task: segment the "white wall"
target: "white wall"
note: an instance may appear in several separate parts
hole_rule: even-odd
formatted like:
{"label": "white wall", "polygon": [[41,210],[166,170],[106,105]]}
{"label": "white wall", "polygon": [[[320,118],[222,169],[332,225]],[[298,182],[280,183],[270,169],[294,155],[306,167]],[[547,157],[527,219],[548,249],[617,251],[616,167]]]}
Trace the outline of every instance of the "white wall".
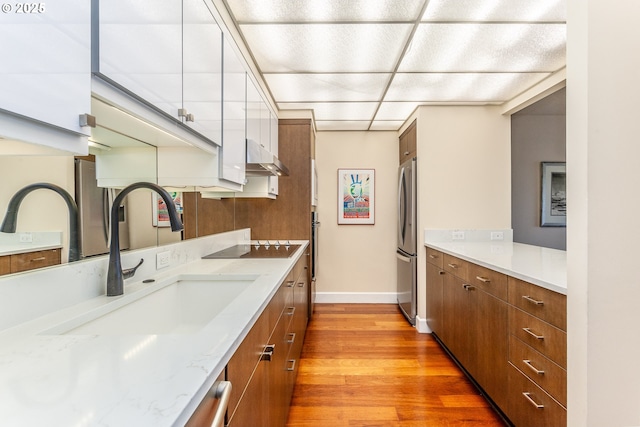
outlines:
{"label": "white wall", "polygon": [[[42,182],[58,185],[67,191],[75,198],[74,156],[0,156],[0,218],[2,222],[9,201],[16,192],[27,185]],[[19,211],[16,232],[61,231],[63,244],[62,255],[62,262],[66,262],[68,258],[69,240],[69,217],[68,208],[62,197],[50,190],[38,189],[27,195],[21,204]]]}
{"label": "white wall", "polygon": [[[396,202],[397,196],[396,179],[398,164],[398,132],[318,132],[316,140],[316,161],[318,169],[318,187],[319,197],[317,209],[321,223],[319,230],[319,269],[317,279],[317,302],[396,302],[396,223],[397,219]],[[375,225],[337,225],[337,177],[339,168],[375,168]]]}
{"label": "white wall", "polygon": [[637,78],[640,61],[639,39],[640,3],[634,0],[616,0],[608,2],[593,0],[568,0],[567,85],[567,194],[569,206],[567,222],[568,306],[568,426],[640,426],[640,343],[637,328],[640,323],[640,287],[637,268],[638,260],[640,193],[637,188],[640,177],[639,161],[640,157],[638,106],[640,91]]}
{"label": "white wall", "polygon": [[417,117],[418,159],[418,317],[424,319],[426,315],[426,252],[424,248],[424,229],[511,229],[510,118],[502,115],[500,107],[484,106],[422,106],[407,123]]}

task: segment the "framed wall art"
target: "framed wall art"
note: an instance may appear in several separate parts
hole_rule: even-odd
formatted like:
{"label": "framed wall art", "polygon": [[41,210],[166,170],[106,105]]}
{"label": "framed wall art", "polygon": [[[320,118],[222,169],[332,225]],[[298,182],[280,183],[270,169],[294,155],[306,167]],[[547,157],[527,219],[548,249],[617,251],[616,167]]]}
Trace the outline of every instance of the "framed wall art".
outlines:
{"label": "framed wall art", "polygon": [[370,225],[375,223],[375,169],[338,169],[338,224],[368,224]]}
{"label": "framed wall art", "polygon": [[[155,227],[170,227],[170,221],[167,206],[162,198],[155,192],[151,192],[152,198],[152,225]],[[183,214],[182,197],[182,192],[169,192],[175,204],[178,214]]]}
{"label": "framed wall art", "polygon": [[566,163],[562,162],[541,162],[541,227],[566,227]]}

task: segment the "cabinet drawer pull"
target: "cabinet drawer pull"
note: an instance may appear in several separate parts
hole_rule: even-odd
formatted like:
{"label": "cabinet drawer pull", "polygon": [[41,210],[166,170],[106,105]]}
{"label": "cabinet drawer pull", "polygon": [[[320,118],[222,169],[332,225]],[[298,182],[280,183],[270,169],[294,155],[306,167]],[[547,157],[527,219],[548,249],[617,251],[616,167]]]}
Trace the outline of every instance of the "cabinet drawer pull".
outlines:
{"label": "cabinet drawer pull", "polygon": [[231,382],[227,381],[221,381],[214,384],[209,392],[213,394],[213,397],[220,400],[220,402],[211,424],[211,427],[220,427],[224,426],[224,420],[226,412],[230,397],[232,386]]}
{"label": "cabinet drawer pull", "polygon": [[452,263],[448,263],[447,265],[451,268],[456,269],[459,267],[457,265]]}
{"label": "cabinet drawer pull", "polygon": [[302,282],[300,282],[298,283],[298,287],[304,287],[305,283],[303,280]]}
{"label": "cabinet drawer pull", "polygon": [[476,276],[476,279],[484,283],[490,283],[491,281],[490,279],[480,276]]}
{"label": "cabinet drawer pull", "polygon": [[523,295],[522,298],[536,305],[544,305],[544,302],[541,300],[536,300],[527,295]]}
{"label": "cabinet drawer pull", "polygon": [[544,336],[538,335],[536,334],[528,328],[525,328],[527,327],[521,329],[536,339],[541,340],[545,339],[544,338]]}
{"label": "cabinet drawer pull", "polygon": [[545,405],[539,404],[531,397],[531,393],[529,392],[522,392],[523,395],[535,408],[539,409],[543,409]]}
{"label": "cabinet drawer pull", "polygon": [[31,259],[30,262],[35,262],[42,261],[46,260],[46,257],[45,256],[41,256],[41,257]]}
{"label": "cabinet drawer pull", "polygon": [[540,370],[535,367],[532,365],[530,360],[524,359],[523,358],[523,363],[528,367],[535,373],[538,375],[542,375],[546,372],[544,370]]}
{"label": "cabinet drawer pull", "polygon": [[287,281],[286,284],[287,287],[290,288],[294,287],[295,283],[295,281]]}
{"label": "cabinet drawer pull", "polygon": [[472,291],[476,288],[474,286],[467,284],[463,284],[462,287],[467,291]]}
{"label": "cabinet drawer pull", "polygon": [[288,367],[287,366],[287,371],[294,371],[295,369],[296,360],[292,359],[288,361],[291,365]]}
{"label": "cabinet drawer pull", "polygon": [[264,350],[261,354],[260,361],[271,361],[275,348],[275,344],[269,344],[265,346]]}
{"label": "cabinet drawer pull", "polygon": [[296,308],[297,307],[288,307],[289,311],[290,310],[287,314],[289,316],[293,316],[295,312]]}
{"label": "cabinet drawer pull", "polygon": [[296,333],[290,333],[288,334],[290,338],[291,339],[287,340],[287,343],[292,344],[294,343],[296,335]]}
{"label": "cabinet drawer pull", "polygon": [[440,270],[439,273],[439,275],[445,275],[446,273],[444,271]]}
{"label": "cabinet drawer pull", "polygon": [[437,255],[431,254],[428,256],[432,259],[437,259],[438,257]]}

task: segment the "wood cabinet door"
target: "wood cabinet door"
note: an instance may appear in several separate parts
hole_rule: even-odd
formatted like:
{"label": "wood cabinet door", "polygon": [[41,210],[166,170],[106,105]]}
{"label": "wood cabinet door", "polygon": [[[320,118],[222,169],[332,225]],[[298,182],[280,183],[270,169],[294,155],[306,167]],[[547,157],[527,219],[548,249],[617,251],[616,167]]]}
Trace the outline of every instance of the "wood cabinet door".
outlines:
{"label": "wood cabinet door", "polygon": [[417,148],[417,130],[416,121],[414,121],[402,134],[399,139],[399,160],[400,164],[409,159],[416,156]]}
{"label": "wood cabinet door", "polygon": [[478,346],[476,354],[477,366],[475,377],[477,381],[499,407],[506,408],[507,401],[508,355],[508,306],[505,302],[485,292],[479,290],[474,293],[477,311],[477,320],[475,324],[475,332]]}
{"label": "wood cabinet door", "polygon": [[443,317],[443,294],[444,278],[445,272],[433,264],[427,262],[426,269],[426,320],[427,324],[432,331],[439,335],[442,329]]}
{"label": "wood cabinet door", "polygon": [[477,363],[477,350],[475,328],[477,321],[477,311],[475,307],[475,294],[479,291],[470,285],[464,282],[459,278],[450,274],[444,274],[443,307],[443,330],[444,334],[441,338],[445,344],[470,374],[475,376]]}
{"label": "wood cabinet door", "polygon": [[7,255],[8,256],[0,256],[0,275],[10,274],[11,270],[11,264],[10,262],[11,256]]}

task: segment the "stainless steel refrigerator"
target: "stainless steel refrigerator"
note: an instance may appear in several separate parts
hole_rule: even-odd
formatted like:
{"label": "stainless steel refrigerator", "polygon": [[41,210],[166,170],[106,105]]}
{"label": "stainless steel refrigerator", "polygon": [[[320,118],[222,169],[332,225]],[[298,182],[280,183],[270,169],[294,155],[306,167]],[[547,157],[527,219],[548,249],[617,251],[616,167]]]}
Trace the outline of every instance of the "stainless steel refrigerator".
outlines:
{"label": "stainless steel refrigerator", "polygon": [[399,167],[398,180],[398,216],[397,239],[397,299],[400,309],[411,324],[415,325],[417,310],[416,296],[417,292],[417,224],[416,219],[417,215],[416,178],[416,157],[405,162]]}
{"label": "stainless steel refrigerator", "polygon": [[[108,241],[109,237],[109,221],[110,209],[119,190],[97,187],[95,163],[81,159],[75,159],[76,201],[79,211],[80,252],[82,257],[87,257],[105,254],[109,251]],[[119,208],[119,219],[120,225],[119,230],[121,251],[129,248],[129,237],[125,204]]]}

